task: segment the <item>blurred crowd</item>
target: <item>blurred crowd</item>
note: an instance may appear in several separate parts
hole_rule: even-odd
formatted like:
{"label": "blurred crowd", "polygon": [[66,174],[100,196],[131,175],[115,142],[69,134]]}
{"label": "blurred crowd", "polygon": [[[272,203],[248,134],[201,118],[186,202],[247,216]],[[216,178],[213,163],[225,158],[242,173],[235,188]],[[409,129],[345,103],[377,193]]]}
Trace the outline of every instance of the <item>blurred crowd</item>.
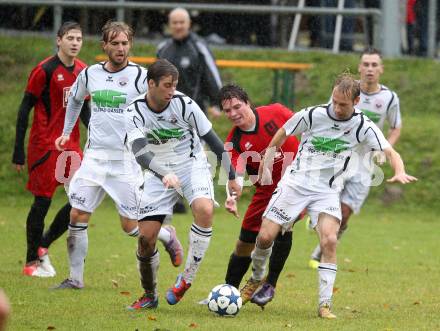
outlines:
{"label": "blurred crowd", "polygon": [[[212,44],[253,45],[259,46],[286,47],[289,39],[294,16],[280,15],[262,15],[215,13],[190,11],[194,30]],[[429,0],[405,0],[400,2],[400,13],[402,25],[402,53],[420,56],[426,56],[427,52],[428,28],[428,8]],[[3,7],[0,13],[0,28],[46,31],[51,31],[53,13],[50,7],[9,6]],[[332,48],[335,26],[335,15],[322,16],[318,15],[303,15],[300,27],[300,45],[308,47]],[[137,37],[153,40],[160,40],[169,33],[167,26],[167,10],[148,11],[144,10],[126,10],[125,20],[135,27]],[[373,45],[373,21],[371,17],[363,17],[347,16],[343,18],[340,50],[345,51],[356,50],[356,44],[361,45],[361,49]],[[94,34],[99,33],[99,28],[111,17],[116,17],[115,9],[92,10],[82,9],[65,9],[63,15],[63,21],[71,19],[78,21],[85,29],[85,33]],[[287,5],[294,6],[298,5],[298,0],[222,0],[220,3],[228,4],[277,5]],[[345,0],[345,8],[381,8],[381,0]],[[304,5],[312,7],[337,7],[338,0],[306,0]],[[197,0],[196,3],[219,3],[213,0]],[[196,1],[182,0],[182,4]],[[440,15],[439,9],[436,14],[437,22]],[[155,0],[160,3],[166,0]]]}

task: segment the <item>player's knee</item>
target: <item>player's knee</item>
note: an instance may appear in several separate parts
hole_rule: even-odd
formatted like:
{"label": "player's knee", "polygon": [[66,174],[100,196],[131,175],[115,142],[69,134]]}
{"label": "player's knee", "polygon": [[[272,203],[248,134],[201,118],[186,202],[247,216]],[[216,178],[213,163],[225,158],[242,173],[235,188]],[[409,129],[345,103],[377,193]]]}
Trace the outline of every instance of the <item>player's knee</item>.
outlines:
{"label": "player's knee", "polygon": [[70,222],[74,224],[77,223],[87,223],[89,219],[90,215],[90,213],[74,208],[72,208],[70,212]]}
{"label": "player's knee", "polygon": [[131,220],[121,219],[121,227],[124,232],[128,234],[132,233],[136,229],[138,228],[138,225],[136,221]]}
{"label": "player's knee", "polygon": [[142,234],[143,235],[139,235],[138,244],[138,254],[143,257],[148,257],[152,255],[155,249],[155,243],[153,239],[149,236]]}
{"label": "player's knee", "polygon": [[258,247],[263,249],[268,248],[272,245],[273,241],[273,239],[271,235],[268,231],[261,230],[257,238],[257,245]]}
{"label": "player's knee", "polygon": [[212,201],[208,201],[207,199],[203,199],[203,201],[195,201],[195,203],[193,203],[192,208],[195,217],[199,219],[208,220],[212,219],[213,213],[213,206]]}
{"label": "player's knee", "polygon": [[238,256],[250,256],[253,249],[254,249],[255,245],[254,243],[247,243],[240,240],[238,240],[235,248],[234,254]]}
{"label": "player's knee", "polygon": [[321,246],[323,249],[330,250],[328,249],[332,250],[336,248],[337,242],[337,234],[331,233],[330,234],[326,234],[322,236],[321,241]]}

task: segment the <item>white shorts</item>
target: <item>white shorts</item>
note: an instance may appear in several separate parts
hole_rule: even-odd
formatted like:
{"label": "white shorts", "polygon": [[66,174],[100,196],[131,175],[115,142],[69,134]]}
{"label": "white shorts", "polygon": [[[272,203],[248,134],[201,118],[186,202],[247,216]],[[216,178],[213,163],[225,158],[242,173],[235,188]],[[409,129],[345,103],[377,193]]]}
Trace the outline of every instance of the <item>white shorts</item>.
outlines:
{"label": "white shorts", "polygon": [[68,194],[70,203],[74,208],[91,213],[97,208],[104,198],[106,193],[112,198],[121,216],[137,220],[137,210],[140,194],[140,188],[143,182],[142,170],[135,160],[101,160],[85,156],[80,167],[73,177],[68,188]]}
{"label": "white shorts", "polygon": [[344,182],[344,188],[341,193],[341,203],[348,205],[352,209],[355,214],[358,214],[369,193],[370,187],[365,181],[363,182],[356,180],[352,177]]}
{"label": "white shorts", "polygon": [[[173,211],[173,207],[179,197],[179,193],[174,189],[166,189],[160,179],[149,172],[146,172],[144,177],[145,181],[138,212],[138,220],[142,219],[148,216],[161,215],[171,215]],[[196,198],[206,198],[212,200],[215,205],[212,177],[207,162],[202,161],[190,160],[187,167],[173,170],[179,179],[181,186],[181,192],[190,205]]]}
{"label": "white shorts", "polygon": [[317,224],[320,213],[325,213],[333,216],[340,221],[342,220],[339,193],[318,193],[306,190],[302,188],[296,188],[286,184],[281,181],[278,185],[263,215],[266,218],[282,226],[284,232],[289,230],[302,211],[306,208],[311,219],[311,227],[315,228]]}

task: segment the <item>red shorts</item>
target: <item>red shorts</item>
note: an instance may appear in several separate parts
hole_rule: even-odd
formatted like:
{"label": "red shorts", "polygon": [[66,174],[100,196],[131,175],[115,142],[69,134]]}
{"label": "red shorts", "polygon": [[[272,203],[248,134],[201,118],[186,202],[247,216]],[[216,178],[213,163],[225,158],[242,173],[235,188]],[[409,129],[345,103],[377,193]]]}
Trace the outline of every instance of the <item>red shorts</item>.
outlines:
{"label": "red shorts", "polygon": [[258,232],[260,229],[262,221],[262,216],[272,196],[272,194],[276,187],[276,185],[265,185],[265,186],[256,187],[256,191],[247,209],[246,213],[242,222],[242,229],[253,232]]}
{"label": "red shorts", "polygon": [[[77,153],[74,161],[72,156],[64,157],[69,154],[65,154],[60,158],[59,162],[58,176],[56,175],[57,159],[63,152],[52,150],[34,148],[30,148],[28,151],[28,168],[29,176],[26,188],[35,196],[40,196],[50,198],[52,198],[57,186],[61,185],[73,176],[74,172],[79,168],[78,159],[81,160],[83,155],[81,150],[70,151],[69,153]],[[62,181],[57,181],[57,177],[61,180]],[[60,178],[64,176],[64,180]]]}

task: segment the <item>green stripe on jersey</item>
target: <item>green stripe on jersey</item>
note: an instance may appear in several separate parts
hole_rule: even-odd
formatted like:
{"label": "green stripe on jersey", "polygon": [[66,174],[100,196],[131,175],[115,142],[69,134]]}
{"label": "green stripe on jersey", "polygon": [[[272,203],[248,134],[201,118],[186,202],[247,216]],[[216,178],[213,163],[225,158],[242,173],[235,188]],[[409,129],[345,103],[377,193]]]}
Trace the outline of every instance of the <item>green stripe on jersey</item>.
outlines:
{"label": "green stripe on jersey", "polygon": [[348,142],[337,138],[319,137],[313,137],[312,141],[311,142],[316,150],[320,151],[321,152],[330,152],[339,153],[343,151],[348,150],[349,146],[345,146],[350,143]]}

